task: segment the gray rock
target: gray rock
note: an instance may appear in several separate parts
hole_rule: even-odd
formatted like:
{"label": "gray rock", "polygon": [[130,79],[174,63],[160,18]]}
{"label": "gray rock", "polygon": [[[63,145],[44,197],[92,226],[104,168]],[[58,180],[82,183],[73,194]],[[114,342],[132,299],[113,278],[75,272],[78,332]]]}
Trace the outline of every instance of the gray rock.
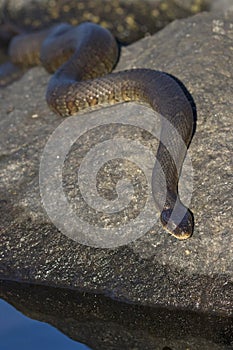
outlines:
{"label": "gray rock", "polygon": [[233,8],[233,1],[231,0],[213,0],[211,1],[210,2],[210,9],[214,11],[218,11],[223,12],[231,10],[232,12]]}
{"label": "gray rock", "polygon": [[[39,169],[42,152],[49,137],[62,120],[47,108],[44,96],[49,76],[42,68],[31,69],[22,79],[1,91],[1,139],[1,176],[0,201],[1,223],[0,258],[0,278],[67,288],[101,294],[118,300],[143,305],[173,307],[228,316],[232,315],[233,290],[232,281],[233,273],[232,268],[233,244],[232,225],[232,115],[233,109],[232,92],[232,12],[224,15],[205,13],[185,20],[175,21],[157,34],[123,49],[121,59],[118,66],[119,70],[131,67],[145,67],[162,70],[171,73],[181,80],[191,93],[197,107],[197,128],[189,151],[194,171],[192,201],[190,206],[195,216],[195,228],[193,237],[186,241],[178,241],[162,230],[159,222],[138,240],[113,249],[103,249],[79,244],[61,233],[51,222],[43,208],[39,190]],[[108,224],[109,216],[94,216],[89,208],[81,203],[74,182],[78,164],[93,144],[119,135],[130,139],[135,138],[153,149],[154,141],[148,132],[133,128],[106,126],[100,130],[83,135],[74,148],[75,156],[67,161],[64,173],[67,195],[70,201],[77,195],[73,204],[76,211],[81,208],[84,219]],[[108,175],[112,172],[106,167],[102,173],[103,183],[99,185],[99,190],[107,198],[113,199],[115,193],[110,191],[113,186]],[[134,204],[129,213],[133,219],[144,204],[145,193],[142,185],[142,197],[137,192],[140,187],[136,181]],[[120,169],[123,174],[126,168],[131,175],[136,168],[126,161]],[[125,216],[116,218],[115,225],[129,219]],[[120,113],[131,113],[122,104]],[[144,181],[141,172],[137,171],[138,179]],[[144,157],[139,151],[139,159]],[[116,173],[116,180],[121,175]]]}

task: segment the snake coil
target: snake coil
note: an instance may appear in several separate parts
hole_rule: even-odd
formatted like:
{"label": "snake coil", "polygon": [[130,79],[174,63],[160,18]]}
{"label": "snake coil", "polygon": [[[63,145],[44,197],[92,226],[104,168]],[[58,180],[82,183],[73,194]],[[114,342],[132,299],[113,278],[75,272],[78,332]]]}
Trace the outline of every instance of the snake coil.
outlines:
{"label": "snake coil", "polygon": [[[95,105],[110,104],[126,101],[138,101],[146,103],[163,116],[161,128],[161,137],[152,176],[152,188],[154,199],[161,213],[161,221],[165,229],[178,239],[185,239],[191,236],[193,231],[193,216],[189,209],[184,206],[180,200],[178,192],[178,186],[179,176],[183,163],[193,132],[193,113],[191,105],[180,86],[174,79],[167,74],[162,72],[148,69],[134,69],[111,74],[118,57],[118,47],[115,39],[109,31],[95,24],[86,22],[76,27],[66,24],[60,24],[50,29],[31,34],[19,35],[13,39],[10,48],[11,62],[23,66],[26,61],[29,66],[41,63],[50,73],[54,73],[49,82],[47,90],[46,97],[49,107],[58,114],[62,116],[68,116],[76,114],[81,110]],[[164,204],[164,197],[160,187],[161,178],[159,174],[157,161],[159,162],[166,180],[166,199]],[[177,131],[180,137],[174,139],[167,127],[166,122],[170,123]],[[169,149],[173,149],[173,155],[170,154]]]}

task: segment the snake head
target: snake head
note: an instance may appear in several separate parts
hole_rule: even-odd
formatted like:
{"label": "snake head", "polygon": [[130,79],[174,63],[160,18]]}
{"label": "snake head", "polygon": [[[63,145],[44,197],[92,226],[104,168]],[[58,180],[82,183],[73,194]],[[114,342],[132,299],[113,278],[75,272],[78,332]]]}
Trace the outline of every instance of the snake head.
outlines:
{"label": "snake head", "polygon": [[161,212],[161,216],[160,218],[163,226],[167,231],[178,239],[183,240],[188,238],[192,236],[193,231],[194,223],[193,215],[190,210],[183,206],[182,207],[180,211],[179,209],[181,208],[176,208],[176,210],[170,208],[166,209],[166,208]]}

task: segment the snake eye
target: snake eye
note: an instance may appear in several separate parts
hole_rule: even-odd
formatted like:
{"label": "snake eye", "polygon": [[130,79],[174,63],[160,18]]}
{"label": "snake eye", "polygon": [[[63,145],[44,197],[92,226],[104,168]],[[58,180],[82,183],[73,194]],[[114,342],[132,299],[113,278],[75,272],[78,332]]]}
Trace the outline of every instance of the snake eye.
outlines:
{"label": "snake eye", "polygon": [[164,209],[161,213],[161,221],[164,226],[166,226],[168,223],[172,213],[172,209]]}

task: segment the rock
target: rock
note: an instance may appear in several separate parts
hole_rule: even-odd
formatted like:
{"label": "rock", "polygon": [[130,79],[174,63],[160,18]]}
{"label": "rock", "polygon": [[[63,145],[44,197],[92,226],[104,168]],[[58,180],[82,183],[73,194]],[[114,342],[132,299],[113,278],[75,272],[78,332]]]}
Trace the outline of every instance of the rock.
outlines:
{"label": "rock", "polygon": [[[44,28],[53,23],[61,22],[67,22],[76,25],[84,21],[90,21],[101,24],[111,30],[122,44],[131,43],[147,35],[152,34],[159,30],[175,19],[179,18],[183,18],[207,9],[208,7],[208,0],[189,0],[184,2],[179,0],[145,0],[142,2],[139,0],[130,1],[126,0],[78,0],[60,0],[55,2],[51,0],[22,0],[15,2],[8,0],[0,0],[0,45],[2,37],[5,41],[12,29],[13,33],[17,27],[21,30],[29,30],[33,29]],[[12,24],[13,22],[14,26],[6,26],[6,24]]]}
{"label": "rock", "polygon": [[210,9],[214,11],[220,11],[220,12],[232,10],[231,11],[233,10],[233,4],[231,0],[213,0],[211,1],[210,2]]}
{"label": "rock", "polygon": [[[0,210],[1,214],[0,271],[1,279],[53,286],[105,295],[116,300],[144,306],[159,306],[187,310],[194,312],[207,312],[231,318],[233,293],[232,276],[233,237],[232,232],[232,175],[231,160],[232,150],[232,114],[233,110],[232,95],[232,12],[223,14],[207,13],[174,22],[155,35],[144,39],[122,50],[122,55],[117,70],[133,67],[144,67],[162,70],[174,75],[184,83],[195,101],[197,112],[196,132],[188,152],[194,171],[192,200],[190,205],[195,217],[195,228],[193,237],[186,241],[179,241],[163,231],[159,222],[138,239],[112,249],[103,249],[99,247],[85,246],[63,235],[53,224],[42,207],[39,189],[39,170],[41,158],[46,142],[61,120],[47,108],[44,96],[49,76],[41,67],[31,69],[22,79],[1,91],[1,164]],[[154,142],[145,125],[145,130],[107,125],[97,130],[83,135],[74,147],[75,155],[66,161],[64,173],[67,196],[74,206],[75,210],[82,209],[82,217],[92,224],[98,222],[108,225],[109,216],[96,217],[89,208],[81,203],[76,184],[77,165],[96,142],[102,142],[117,136],[138,140],[153,150]],[[131,176],[135,168],[132,162],[119,163],[120,174],[116,173],[109,179],[111,172],[107,166],[100,171],[103,181],[99,185],[99,192],[107,198],[114,199],[117,192],[112,191],[114,181],[119,179],[121,174],[128,170],[127,176]],[[137,170],[134,204],[128,213],[134,219],[145,203],[145,186],[142,172]],[[129,111],[125,104],[109,110],[111,116],[117,112],[128,115],[138,110],[137,104]],[[116,219],[115,224],[122,224],[123,220],[128,220],[126,215]],[[139,152],[138,159],[143,159],[143,153]],[[143,225],[146,220],[145,216],[139,225]],[[141,178],[142,186],[137,183]],[[58,203],[53,203],[55,209]]]}

